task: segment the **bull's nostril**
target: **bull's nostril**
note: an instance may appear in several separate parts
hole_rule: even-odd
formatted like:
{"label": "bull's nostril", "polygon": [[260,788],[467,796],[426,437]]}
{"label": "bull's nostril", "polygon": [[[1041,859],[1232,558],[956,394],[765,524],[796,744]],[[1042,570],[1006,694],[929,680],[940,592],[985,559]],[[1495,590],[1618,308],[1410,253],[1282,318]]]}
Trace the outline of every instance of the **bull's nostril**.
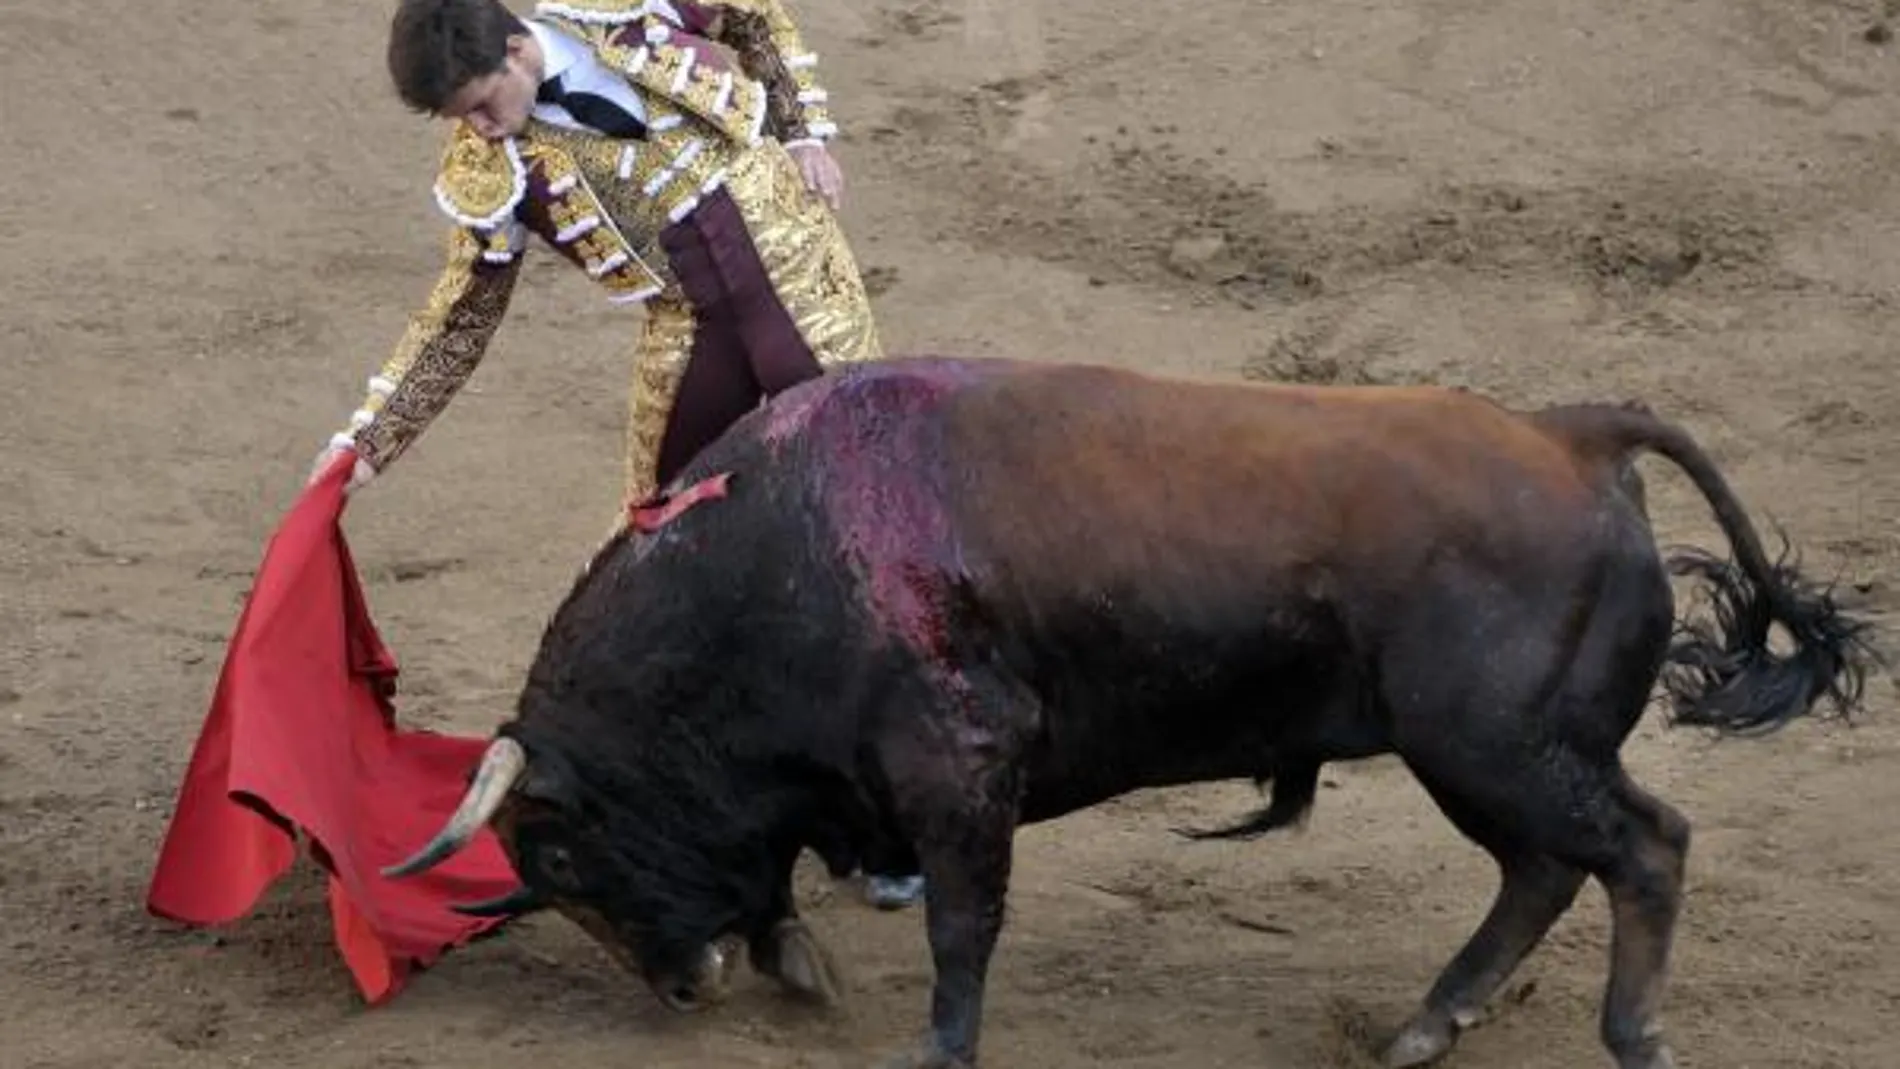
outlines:
{"label": "bull's nostril", "polygon": [[692,1006],[697,1000],[696,992],[691,988],[683,985],[672,989],[672,996],[676,1002],[684,1006]]}

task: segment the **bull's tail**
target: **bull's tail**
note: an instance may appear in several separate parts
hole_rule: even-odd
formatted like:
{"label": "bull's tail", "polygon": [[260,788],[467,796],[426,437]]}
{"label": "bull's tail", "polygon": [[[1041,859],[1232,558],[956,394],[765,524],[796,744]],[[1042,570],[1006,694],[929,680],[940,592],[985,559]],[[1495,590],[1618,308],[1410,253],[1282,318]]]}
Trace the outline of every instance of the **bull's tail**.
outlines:
{"label": "bull's tail", "polygon": [[[1712,619],[1680,622],[1661,678],[1677,724],[1709,726],[1731,733],[1768,732],[1806,714],[1825,696],[1844,717],[1859,703],[1869,661],[1880,659],[1867,641],[1869,625],[1840,610],[1830,586],[1815,585],[1802,576],[1784,537],[1781,558],[1771,562],[1749,517],[1714,463],[1688,433],[1639,407],[1601,406],[1552,407],[1534,418],[1580,454],[1620,466],[1637,450],[1651,451],[1669,459],[1689,477],[1707,501],[1730,544],[1733,563],[1696,549],[1679,550],[1667,559],[1671,573],[1700,579],[1706,586]],[[1771,648],[1771,631],[1778,623],[1785,633],[1784,651]]]}
{"label": "bull's tail", "polygon": [[1299,760],[1286,764],[1272,775],[1269,805],[1239,823],[1216,829],[1176,829],[1178,834],[1190,840],[1251,840],[1274,831],[1303,824],[1316,799],[1321,771],[1320,762]]}

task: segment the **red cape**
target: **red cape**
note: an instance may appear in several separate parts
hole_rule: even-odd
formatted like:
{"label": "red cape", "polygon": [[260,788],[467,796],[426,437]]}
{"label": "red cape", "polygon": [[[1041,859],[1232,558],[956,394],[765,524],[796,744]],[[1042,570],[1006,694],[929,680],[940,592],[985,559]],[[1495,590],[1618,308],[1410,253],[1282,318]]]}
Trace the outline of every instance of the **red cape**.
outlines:
{"label": "red cape", "polygon": [[412,970],[426,967],[446,951],[503,922],[454,914],[447,905],[496,897],[517,887],[517,880],[497,841],[487,829],[467,848],[426,874],[391,881],[378,873],[424,844],[456,807],[487,740],[398,730],[389,699],[398,669],[373,626],[340,524],[351,458],[345,458],[302,494],[271,539],[231,640],[212,703],[182,784],[151,883],[146,905],[154,915],[195,925],[227,924],[244,916],[294,861],[296,832],[309,838],[313,858],[329,873],[328,894],[336,942],[362,994],[376,1004],[399,992]]}

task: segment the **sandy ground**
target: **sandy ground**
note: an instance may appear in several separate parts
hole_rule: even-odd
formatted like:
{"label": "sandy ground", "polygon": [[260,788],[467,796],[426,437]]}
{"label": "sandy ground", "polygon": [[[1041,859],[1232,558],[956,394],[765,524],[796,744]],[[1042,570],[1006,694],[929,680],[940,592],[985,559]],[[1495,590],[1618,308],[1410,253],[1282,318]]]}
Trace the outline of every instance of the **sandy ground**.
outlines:
{"label": "sandy ground", "polygon": [[[1880,1],[1378,0],[1201,3],[810,0],[798,6],[847,129],[848,223],[873,282],[891,348],[1092,360],[1213,376],[1464,383],[1513,402],[1639,396],[1691,425],[1759,515],[1784,522],[1819,572],[1842,575],[1859,607],[1885,622],[1900,608],[1900,455],[1894,346],[1900,274],[1900,47],[1879,41]],[[230,932],[179,932],[141,912],[150,864],[255,558],[330,428],[348,412],[434,276],[442,233],[426,188],[440,134],[393,103],[381,65],[384,5],[208,0],[149,8],[9,4],[0,13],[7,119],[0,509],[0,1056],[5,1067],[166,1066],[861,1066],[921,1025],[930,974],[919,914],[868,912],[845,889],[813,884],[813,921],[849,966],[854,1001],[829,1018],[789,1005],[760,983],[715,1017],[672,1019],[567,924],[542,919],[452,956],[385,1009],[362,1008],[332,950],[319,888],[308,867]],[[1308,832],[1250,845],[1188,845],[1168,828],[1235,815],[1254,801],[1242,786],[1144,794],[1022,834],[1012,917],[993,972],[986,1065],[1343,1068],[1406,1014],[1488,905],[1494,873],[1391,762],[1333,769]],[[1879,676],[1862,726],[1804,723],[1771,740],[1722,743],[1646,723],[1627,750],[1634,769],[1693,819],[1698,833],[1667,1016],[1684,1068],[1892,1067],[1900,1002],[1900,744],[1894,680]],[[403,662],[407,721],[478,734],[504,714],[543,620],[599,533],[617,483],[627,344],[636,321],[543,251],[478,379],[415,451],[353,506],[349,529],[379,622]],[[1608,928],[1594,884],[1449,1064],[1468,1069],[1607,1065],[1595,1038]],[[1652,502],[1665,538],[1723,545],[1684,479],[1654,468]]]}

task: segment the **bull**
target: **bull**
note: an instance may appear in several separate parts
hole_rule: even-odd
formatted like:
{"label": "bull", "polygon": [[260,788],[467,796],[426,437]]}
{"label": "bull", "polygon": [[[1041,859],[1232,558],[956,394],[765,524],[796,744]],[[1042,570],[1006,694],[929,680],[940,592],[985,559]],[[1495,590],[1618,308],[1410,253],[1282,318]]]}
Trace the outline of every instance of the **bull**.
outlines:
{"label": "bull", "polygon": [[[887,1066],[975,1066],[988,966],[1003,923],[1015,831],[1135,790],[1243,778],[1271,788],[1261,813],[1199,837],[1250,838],[1304,818],[1324,764],[1396,753],[1455,827],[1494,857],[1502,878],[1491,910],[1383,1051],[1391,1067],[1439,1059],[1594,876],[1612,902],[1612,951],[1598,1034],[1619,1069],[1666,1069],[1673,1059],[1658,1022],[1691,833],[1686,817],[1632,780],[1618,754],[1660,681],[1676,724],[1754,733],[1829,706],[1851,714],[1873,653],[1866,630],[1784,556],[1773,561],[1722,473],[1689,435],[1638,406],[1575,405],[1520,412],[1450,388],[1303,388],[1182,381],[1101,367],[915,357],[856,368],[804,384],[738,422],[673,484],[724,489],[654,530],[628,529],[599,549],[548,623],[511,720],[499,728],[456,813],[393,877],[427,869],[491,826],[523,882],[519,893],[475,912],[559,911],[586,929],[675,1009],[693,1010],[723,999],[740,955],[796,992],[835,999],[838,975],[795,911],[790,874],[807,847],[837,872],[922,871],[934,981],[924,1037]],[[1647,452],[1671,460],[1707,499],[1735,561],[1692,549],[1666,560],[1653,539],[1633,462]],[[1714,611],[1678,626],[1670,572],[1700,582]]]}

